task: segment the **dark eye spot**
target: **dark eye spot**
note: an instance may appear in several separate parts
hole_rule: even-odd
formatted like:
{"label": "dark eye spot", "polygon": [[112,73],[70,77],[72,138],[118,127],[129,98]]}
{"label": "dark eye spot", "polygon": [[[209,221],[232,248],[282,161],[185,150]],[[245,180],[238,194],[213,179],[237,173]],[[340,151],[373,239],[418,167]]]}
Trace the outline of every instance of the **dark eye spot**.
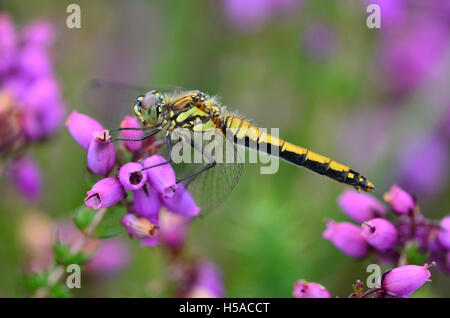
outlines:
{"label": "dark eye spot", "polygon": [[131,172],[129,179],[131,184],[136,185],[140,183],[142,181],[143,177],[142,173],[140,171],[136,171],[132,173]]}

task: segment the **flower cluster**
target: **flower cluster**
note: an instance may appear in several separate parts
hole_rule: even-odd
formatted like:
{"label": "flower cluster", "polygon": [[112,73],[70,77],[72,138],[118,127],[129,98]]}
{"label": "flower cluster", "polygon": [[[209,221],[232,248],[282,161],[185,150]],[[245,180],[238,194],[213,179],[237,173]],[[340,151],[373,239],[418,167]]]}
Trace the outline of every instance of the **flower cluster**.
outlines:
{"label": "flower cluster", "polygon": [[[400,266],[386,272],[382,275],[379,287],[378,287],[364,291],[364,285],[359,281],[353,286],[354,291],[348,298],[364,298],[370,296],[378,298],[407,298],[428,281],[431,275],[429,269],[432,265],[425,264],[424,266],[410,265]],[[308,282],[302,280],[294,283],[293,296],[297,298],[331,298],[330,294],[327,289],[318,283]]]}
{"label": "flower cluster", "polygon": [[0,13],[0,153],[3,158],[9,158],[9,176],[20,194],[31,202],[38,199],[41,191],[41,180],[39,168],[32,158],[26,152],[27,148],[34,143],[47,139],[60,127],[64,116],[64,103],[62,99],[59,83],[53,72],[50,50],[55,38],[52,25],[46,21],[37,21],[29,24],[19,31],[9,15],[5,13]]}
{"label": "flower cluster", "polygon": [[[84,201],[86,205],[96,210],[113,206],[117,204],[123,204],[127,212],[123,217],[121,222],[131,236],[139,239],[145,245],[153,247],[160,241],[168,246],[175,248],[180,246],[186,235],[188,223],[191,218],[198,215],[200,211],[193,198],[183,185],[176,182],[175,174],[170,164],[166,163],[166,159],[157,153],[158,143],[152,137],[141,141],[131,141],[127,140],[117,144],[113,144],[109,133],[99,122],[88,116],[75,111],[67,118],[66,125],[74,138],[87,152],[87,165],[90,172],[103,177],[88,192]],[[136,117],[125,116],[121,124],[123,138],[130,139],[137,139],[143,135]],[[132,159],[128,162],[123,162],[118,158],[123,158],[127,155]],[[115,166],[119,170],[113,175]],[[133,197],[130,201],[127,197]]]}

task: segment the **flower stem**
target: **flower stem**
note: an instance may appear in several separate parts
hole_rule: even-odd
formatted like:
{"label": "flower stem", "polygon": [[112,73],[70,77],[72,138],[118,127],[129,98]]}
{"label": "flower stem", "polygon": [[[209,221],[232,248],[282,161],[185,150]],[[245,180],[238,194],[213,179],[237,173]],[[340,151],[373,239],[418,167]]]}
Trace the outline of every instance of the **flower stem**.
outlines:
{"label": "flower stem", "polygon": [[[82,251],[85,246],[87,242],[89,237],[91,237],[97,227],[107,212],[107,208],[101,208],[96,214],[90,225],[86,229],[84,232],[85,235],[81,236],[72,246],[71,251],[72,254],[76,254]],[[65,265],[56,265],[50,272],[48,278],[47,285],[37,290],[33,297],[36,298],[43,298],[47,296],[50,290],[63,276],[65,272]]]}

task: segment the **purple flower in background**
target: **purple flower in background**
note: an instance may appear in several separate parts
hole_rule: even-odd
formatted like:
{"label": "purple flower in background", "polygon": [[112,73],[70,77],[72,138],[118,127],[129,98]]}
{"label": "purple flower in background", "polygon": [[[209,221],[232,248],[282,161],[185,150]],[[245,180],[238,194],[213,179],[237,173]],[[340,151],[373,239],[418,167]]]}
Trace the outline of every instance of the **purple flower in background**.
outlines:
{"label": "purple flower in background", "polygon": [[[133,117],[128,115],[126,116],[125,116],[121,123],[120,127],[123,128],[140,128],[140,126],[136,117]],[[123,130],[122,132],[122,136],[123,138],[132,139],[137,139],[143,136],[143,132],[140,130]],[[141,141],[125,141],[123,142],[127,150],[131,152],[136,152],[141,149],[143,142]]]}
{"label": "purple flower in background", "polygon": [[130,190],[132,191],[140,189],[146,184],[147,180],[147,175],[145,171],[142,171],[143,166],[139,163],[133,162],[129,162],[121,167],[119,171],[119,179],[122,184],[126,190]]}
{"label": "purple flower in background", "polygon": [[340,249],[343,253],[351,257],[356,258],[361,258],[367,255],[369,251],[367,242],[365,240],[361,235],[361,231],[360,227],[350,223],[346,222],[337,223],[333,221],[328,221],[326,230],[323,232],[322,237],[330,241],[334,244],[336,248]]}
{"label": "purple flower in background", "polygon": [[447,180],[441,176],[448,175],[448,169],[449,165],[447,143],[440,135],[427,138],[414,138],[411,143],[407,144],[405,148],[401,150],[401,155],[398,161],[400,174],[399,177],[403,186],[411,192],[419,194],[433,194],[438,192],[443,188],[444,184]]}
{"label": "purple flower in background", "polygon": [[203,261],[201,261],[196,264],[195,273],[195,277],[193,282],[189,291],[185,297],[192,298],[219,298],[224,297],[224,288],[222,280],[222,275],[220,270],[214,263]]}
{"label": "purple flower in background", "polygon": [[48,47],[52,45],[55,39],[55,33],[52,24],[44,20],[39,21],[35,21],[26,26],[23,31],[23,36],[24,40],[27,45],[35,46]]}
{"label": "purple flower in background", "polygon": [[384,194],[384,200],[390,204],[394,212],[401,214],[410,214],[414,212],[415,206],[415,201],[413,197],[408,193],[396,185],[393,185],[388,192]]}
{"label": "purple flower in background", "polygon": [[66,126],[68,127],[69,131],[73,137],[77,142],[81,146],[86,150],[88,150],[90,144],[96,132],[100,132],[104,130],[103,126],[94,119],[86,115],[73,111],[69,116],[66,121]]}
{"label": "purple flower in background", "polygon": [[293,295],[296,298],[331,298],[331,296],[327,289],[323,286],[317,283],[311,282],[307,282],[303,280],[302,280],[295,282],[294,286]]}
{"label": "purple flower in background", "polygon": [[31,202],[36,201],[40,198],[42,185],[42,179],[39,167],[37,165],[30,157],[26,156],[22,156],[13,160],[10,165],[8,173],[12,183],[19,193],[26,199]]}
{"label": "purple flower in background", "polygon": [[297,0],[223,0],[225,12],[231,26],[238,29],[250,31],[253,31],[259,28],[270,19],[277,14],[289,11],[296,7],[301,2]]}
{"label": "purple flower in background", "polygon": [[88,191],[85,200],[84,198],[85,205],[91,207],[96,210],[102,208],[106,208],[112,206],[116,204],[124,198],[125,198],[126,194],[123,188],[118,179],[112,177],[108,177],[101,180],[94,185],[91,190]]}
{"label": "purple flower in background", "polygon": [[347,190],[339,196],[338,200],[338,204],[341,209],[345,212],[347,216],[358,223],[370,220],[377,217],[382,217],[387,214],[387,210],[384,204],[371,195],[363,193],[359,193],[355,191],[351,190]]}
{"label": "purple flower in background", "polygon": [[443,218],[440,223],[440,228],[438,232],[438,238],[440,243],[446,248],[450,250],[450,217],[448,216],[444,218]]}
{"label": "purple flower in background", "polygon": [[301,44],[305,49],[309,56],[314,59],[321,59],[326,58],[331,56],[336,48],[336,35],[331,28],[327,25],[323,23],[315,23],[307,28],[301,40]]}
{"label": "purple flower in background", "polygon": [[394,247],[398,237],[397,231],[395,227],[387,220],[380,218],[376,218],[369,221],[363,222],[361,233],[362,235],[370,245],[381,251],[385,251]]}
{"label": "purple flower in background", "polygon": [[165,197],[169,198],[172,197],[177,189],[176,178],[175,173],[172,168],[168,163],[157,166],[157,165],[168,161],[160,155],[154,155],[144,160],[143,166],[146,168],[156,166],[145,170],[150,184],[160,193]]}
{"label": "purple flower in background", "polygon": [[395,268],[383,274],[381,284],[382,288],[389,294],[391,294],[396,297],[408,297],[419,288],[424,284],[429,281],[431,274],[429,270],[429,265],[426,264],[422,266],[412,265],[408,265]]}
{"label": "purple flower in background", "polygon": [[177,249],[182,246],[186,239],[189,225],[189,220],[185,217],[181,215],[175,214],[163,209],[160,214],[160,238],[164,245],[168,247],[173,249]]}
{"label": "purple flower in background", "polygon": [[114,167],[116,160],[116,158],[114,146],[111,142],[111,136],[105,131],[97,132],[94,137],[91,141],[88,149],[87,156],[88,167],[90,171],[96,174],[103,176],[107,176],[111,172]]}
{"label": "purple flower in background", "polygon": [[85,265],[85,270],[90,274],[103,277],[115,275],[122,270],[129,264],[130,258],[130,254],[129,247],[125,243],[118,239],[104,239],[99,242],[99,246],[97,250],[90,261]]}

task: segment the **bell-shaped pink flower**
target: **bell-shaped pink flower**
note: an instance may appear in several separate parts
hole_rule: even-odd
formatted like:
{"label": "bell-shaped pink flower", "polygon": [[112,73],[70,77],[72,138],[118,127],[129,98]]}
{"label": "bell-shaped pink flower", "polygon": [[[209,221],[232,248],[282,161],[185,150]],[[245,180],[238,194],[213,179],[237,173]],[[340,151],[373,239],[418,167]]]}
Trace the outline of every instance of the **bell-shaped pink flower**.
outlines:
{"label": "bell-shaped pink flower", "polygon": [[133,214],[129,213],[122,218],[121,223],[126,229],[131,236],[141,239],[154,238],[158,233],[158,226],[152,223],[146,218],[137,216]]}
{"label": "bell-shaped pink flower", "polygon": [[87,196],[84,200],[86,206],[92,207],[93,209],[97,210],[101,208],[106,208],[114,205],[121,201],[126,195],[125,191],[122,186],[118,179],[112,177],[108,177],[103,179],[99,181],[87,192]]}
{"label": "bell-shaped pink flower", "polygon": [[133,205],[136,215],[144,217],[148,219],[152,222],[156,224],[158,223],[158,216],[161,205],[158,193],[152,187],[147,184],[146,186],[133,192]]}
{"label": "bell-shaped pink flower", "polygon": [[95,133],[103,131],[104,129],[102,125],[92,118],[84,114],[73,111],[69,116],[65,124],[68,128],[71,134],[76,141],[87,151]]}
{"label": "bell-shaped pink flower", "polygon": [[317,283],[311,282],[309,283],[303,280],[299,280],[301,281],[297,281],[294,285],[293,296],[296,298],[331,298],[331,296],[327,289],[323,286]]}
{"label": "bell-shaped pink flower", "polygon": [[167,197],[161,196],[161,200],[164,206],[170,211],[184,216],[190,218],[196,216],[200,213],[200,208],[196,204],[193,198],[189,192],[182,184],[178,184],[177,190],[173,196],[169,198]]}
{"label": "bell-shaped pink flower", "polygon": [[342,194],[338,197],[338,203],[341,209],[353,220],[359,223],[378,217],[386,216],[387,211],[385,205],[374,197],[368,194],[364,193],[359,193],[355,191],[351,190],[347,190]]}
{"label": "bell-shaped pink flower", "polygon": [[[122,121],[120,127],[123,128],[140,128],[140,126],[136,117],[128,115],[126,115]],[[139,138],[143,136],[143,132],[140,130],[122,130],[121,133],[123,138],[131,139],[135,139]],[[143,142],[141,141],[123,141],[124,144],[127,150],[131,152],[137,152],[142,146]]]}
{"label": "bell-shaped pink flower", "polygon": [[393,185],[388,192],[384,194],[384,198],[391,206],[394,212],[401,214],[410,214],[414,211],[415,207],[415,201],[411,195],[396,185]]}
{"label": "bell-shaped pink flower", "polygon": [[129,162],[121,167],[119,170],[119,179],[122,184],[126,190],[134,191],[142,188],[146,184],[147,180],[147,173],[144,171],[142,171],[143,166],[139,163],[133,162]]}
{"label": "bell-shaped pink flower", "polygon": [[368,245],[364,238],[361,235],[360,231],[360,227],[350,223],[346,222],[337,223],[333,221],[328,221],[326,230],[323,233],[322,237],[330,241],[334,244],[336,248],[340,249],[343,253],[351,257],[356,258],[362,258],[368,254]]}
{"label": "bell-shaped pink flower", "polygon": [[40,170],[38,166],[30,157],[26,156],[21,157],[13,160],[9,168],[8,174],[13,184],[17,190],[23,197],[32,202],[36,201],[40,198],[42,185],[42,179]]}
{"label": "bell-shaped pink flower", "polygon": [[47,47],[52,45],[55,39],[55,34],[53,25],[47,21],[44,20],[40,21],[35,21],[27,25],[22,32],[23,40],[26,45]]}
{"label": "bell-shaped pink flower", "polygon": [[398,238],[398,234],[396,228],[388,220],[380,218],[377,218],[370,220],[363,223],[361,231],[361,235],[365,238],[368,243],[377,249],[381,251],[385,251],[394,247]]}
{"label": "bell-shaped pink flower", "polygon": [[87,162],[89,170],[97,175],[106,176],[113,170],[116,160],[114,145],[111,143],[109,134],[105,131],[100,132],[95,132],[96,137],[92,139],[88,149],[87,156]]}
{"label": "bell-shaped pink flower", "polygon": [[206,261],[200,261],[195,265],[194,277],[193,281],[189,287],[186,295],[183,296],[190,298],[219,298],[224,297],[225,293],[222,278],[222,272],[214,263]]}
{"label": "bell-shaped pink flower", "polygon": [[[177,189],[176,178],[175,173],[170,164],[169,163],[162,165],[151,168],[145,170],[150,184],[160,193],[165,197],[172,197]],[[143,165],[145,168],[153,166],[168,161],[160,155],[154,155],[145,159]]]}
{"label": "bell-shaped pink flower", "polygon": [[108,277],[118,273],[122,270],[129,264],[131,255],[129,247],[122,241],[116,238],[112,239],[107,239],[101,240],[98,249],[95,253],[92,258],[86,265],[86,269],[87,273],[98,276],[103,277]]}
{"label": "bell-shaped pink flower", "polygon": [[448,217],[443,218],[440,223],[440,229],[438,233],[438,239],[439,241],[445,248],[450,249],[450,216],[446,216]]}
{"label": "bell-shaped pink flower", "polygon": [[414,292],[427,282],[430,281],[429,278],[431,274],[429,270],[430,266],[426,264],[422,266],[412,265],[408,265],[395,268],[383,274],[381,283],[381,287],[389,294],[396,297],[408,297]]}

